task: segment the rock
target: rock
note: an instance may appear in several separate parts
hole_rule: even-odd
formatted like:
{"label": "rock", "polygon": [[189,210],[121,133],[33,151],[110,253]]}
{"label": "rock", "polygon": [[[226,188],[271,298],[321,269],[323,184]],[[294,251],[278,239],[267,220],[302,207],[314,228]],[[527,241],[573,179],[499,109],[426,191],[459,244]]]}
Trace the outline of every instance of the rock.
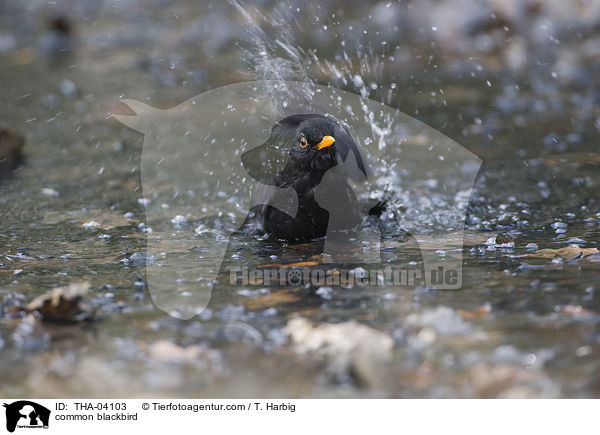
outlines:
{"label": "rock", "polygon": [[491,398],[496,397],[510,388],[519,384],[530,377],[524,372],[512,366],[504,365],[493,365],[486,363],[479,363],[470,369],[468,375],[468,382],[474,390],[475,397],[484,398]]}
{"label": "rock", "polygon": [[59,88],[61,93],[65,96],[71,98],[75,97],[78,93],[76,85],[72,81],[68,79],[63,79],[59,84]]}
{"label": "rock", "polygon": [[30,314],[20,319],[12,335],[12,339],[17,349],[28,352],[39,351],[49,345],[52,339],[52,334],[45,328],[40,319],[35,316]]}
{"label": "rock", "polygon": [[471,330],[469,323],[465,322],[458,312],[449,307],[440,306],[433,309],[428,309],[421,313],[414,313],[409,315],[405,321],[410,325],[425,328],[432,328],[437,334],[442,335],[465,334]]}
{"label": "rock", "polygon": [[31,301],[26,307],[26,311],[34,314],[40,317],[43,321],[56,322],[78,322],[84,320],[91,320],[94,314],[93,310],[84,304],[83,300],[86,295],[90,285],[88,282],[70,284],[68,287],[59,287],[41,295]]}
{"label": "rock", "polygon": [[14,169],[23,159],[22,150],[25,144],[25,139],[20,133],[6,128],[0,127],[0,175],[8,172]]}
{"label": "rock", "polygon": [[153,360],[169,362],[192,362],[200,357],[204,352],[203,348],[197,345],[191,345],[186,347],[182,347],[166,340],[160,340],[148,346],[147,350],[150,356]]}
{"label": "rock", "polygon": [[391,336],[355,321],[351,321],[335,324],[324,323],[315,325],[306,318],[297,317],[288,321],[283,333],[289,336],[294,350],[297,354],[311,355],[322,359],[328,364],[328,369],[338,380],[348,378],[354,379],[360,386],[373,386],[382,384],[386,381],[382,376],[381,367],[391,360],[394,341]]}
{"label": "rock", "polygon": [[156,262],[156,258],[154,255],[148,254],[142,251],[137,251],[130,256],[126,261],[127,263],[137,267],[143,267],[150,264],[154,264]]}
{"label": "rock", "polygon": [[57,197],[60,195],[58,191],[52,188],[46,187],[44,188],[42,188],[42,194],[49,196]]}
{"label": "rock", "polygon": [[315,293],[321,297],[323,299],[327,300],[331,300],[333,296],[332,294],[334,290],[330,287],[320,287]]}
{"label": "rock", "polygon": [[526,249],[530,251],[537,251],[538,249],[538,245],[534,243],[530,243],[526,245],[525,248]]}
{"label": "rock", "polygon": [[496,244],[496,237],[491,237],[486,240],[485,244],[489,246],[495,246]]}
{"label": "rock", "polygon": [[90,228],[99,227],[100,225],[100,223],[96,221],[92,220],[93,221],[89,221],[82,224],[82,227],[86,228]]}
{"label": "rock", "polygon": [[93,229],[95,228],[104,230],[108,230],[119,227],[126,226],[130,226],[138,222],[133,216],[128,214],[122,215],[117,211],[109,209],[102,209],[98,210],[89,210],[81,214],[81,216],[73,215],[76,220],[81,223],[84,228]]}
{"label": "rock", "polygon": [[171,223],[175,225],[182,225],[187,223],[188,221],[187,217],[180,215],[176,215],[175,217],[171,219]]}
{"label": "rock", "polygon": [[495,237],[491,237],[486,240],[485,244],[491,248],[487,249],[502,248],[514,248],[515,246],[514,239],[510,235],[501,233]]}

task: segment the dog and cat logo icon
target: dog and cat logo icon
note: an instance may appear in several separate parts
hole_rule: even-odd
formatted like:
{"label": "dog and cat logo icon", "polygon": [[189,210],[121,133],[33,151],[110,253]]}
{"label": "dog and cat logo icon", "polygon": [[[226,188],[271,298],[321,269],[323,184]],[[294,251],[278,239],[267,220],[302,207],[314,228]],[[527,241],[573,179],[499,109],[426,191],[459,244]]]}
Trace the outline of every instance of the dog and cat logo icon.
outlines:
{"label": "dog and cat logo icon", "polygon": [[48,429],[50,416],[51,411],[45,407],[34,402],[25,400],[21,400],[8,404],[4,404],[6,416],[6,429],[11,433],[15,431],[15,429],[36,429],[41,428]]}

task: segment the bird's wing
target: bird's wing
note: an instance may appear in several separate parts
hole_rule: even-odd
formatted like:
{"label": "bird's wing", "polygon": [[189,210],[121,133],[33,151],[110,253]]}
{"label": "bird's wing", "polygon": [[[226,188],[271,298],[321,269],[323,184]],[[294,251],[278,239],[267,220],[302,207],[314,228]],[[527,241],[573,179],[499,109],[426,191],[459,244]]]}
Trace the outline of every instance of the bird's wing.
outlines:
{"label": "bird's wing", "polygon": [[[336,126],[334,135],[335,139],[335,144],[337,151],[344,163],[351,151],[354,155],[357,167],[363,173],[365,178],[368,178],[366,167],[358,146],[350,134],[343,128],[339,126]],[[356,177],[350,177],[354,179]]]}

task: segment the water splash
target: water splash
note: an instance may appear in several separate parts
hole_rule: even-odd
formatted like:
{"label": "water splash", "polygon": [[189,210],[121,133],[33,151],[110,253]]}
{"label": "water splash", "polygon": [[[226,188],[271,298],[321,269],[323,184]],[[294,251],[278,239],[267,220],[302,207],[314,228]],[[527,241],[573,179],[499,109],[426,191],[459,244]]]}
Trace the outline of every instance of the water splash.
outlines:
{"label": "water splash", "polygon": [[[235,8],[244,24],[245,43],[239,46],[242,58],[249,66],[248,79],[259,80],[290,80],[337,87],[389,104],[391,100],[391,91],[383,98],[382,86],[377,83],[382,82],[388,50],[384,41],[378,49],[373,48],[372,40],[365,38],[366,32],[352,26],[344,26],[338,19],[335,9],[328,5],[317,5],[299,1],[290,1],[279,3],[267,12],[238,0],[230,0],[229,3]],[[333,53],[322,53],[316,48],[302,48],[319,45],[319,39],[333,39],[326,45],[341,47]],[[305,35],[307,24],[314,30],[309,32],[316,41],[307,40],[299,35]]]}

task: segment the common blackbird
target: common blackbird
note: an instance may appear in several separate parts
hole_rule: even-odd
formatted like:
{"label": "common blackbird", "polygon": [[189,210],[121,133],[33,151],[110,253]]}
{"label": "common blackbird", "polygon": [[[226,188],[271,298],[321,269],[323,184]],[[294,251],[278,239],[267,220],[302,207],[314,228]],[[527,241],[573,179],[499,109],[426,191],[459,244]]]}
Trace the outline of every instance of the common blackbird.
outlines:
{"label": "common blackbird", "polygon": [[[273,128],[269,139],[266,144],[244,154],[242,160],[249,174],[264,184],[272,184],[281,188],[292,187],[298,194],[298,210],[296,216],[292,217],[276,208],[266,205],[260,206],[256,212],[256,216],[264,231],[278,239],[289,241],[306,241],[326,236],[331,211],[334,206],[338,216],[340,211],[348,217],[343,223],[349,226],[358,224],[360,220],[358,201],[347,179],[352,178],[366,180],[367,172],[358,147],[350,134],[335,121],[322,115],[312,114],[303,114],[288,117],[278,122]],[[328,176],[326,186],[319,186],[328,170],[346,161],[351,152],[353,156],[354,172],[336,171],[335,177]],[[329,189],[329,198],[335,198],[332,204],[320,204],[315,197],[316,189]],[[380,214],[383,209],[383,204],[377,204],[370,214]]]}

